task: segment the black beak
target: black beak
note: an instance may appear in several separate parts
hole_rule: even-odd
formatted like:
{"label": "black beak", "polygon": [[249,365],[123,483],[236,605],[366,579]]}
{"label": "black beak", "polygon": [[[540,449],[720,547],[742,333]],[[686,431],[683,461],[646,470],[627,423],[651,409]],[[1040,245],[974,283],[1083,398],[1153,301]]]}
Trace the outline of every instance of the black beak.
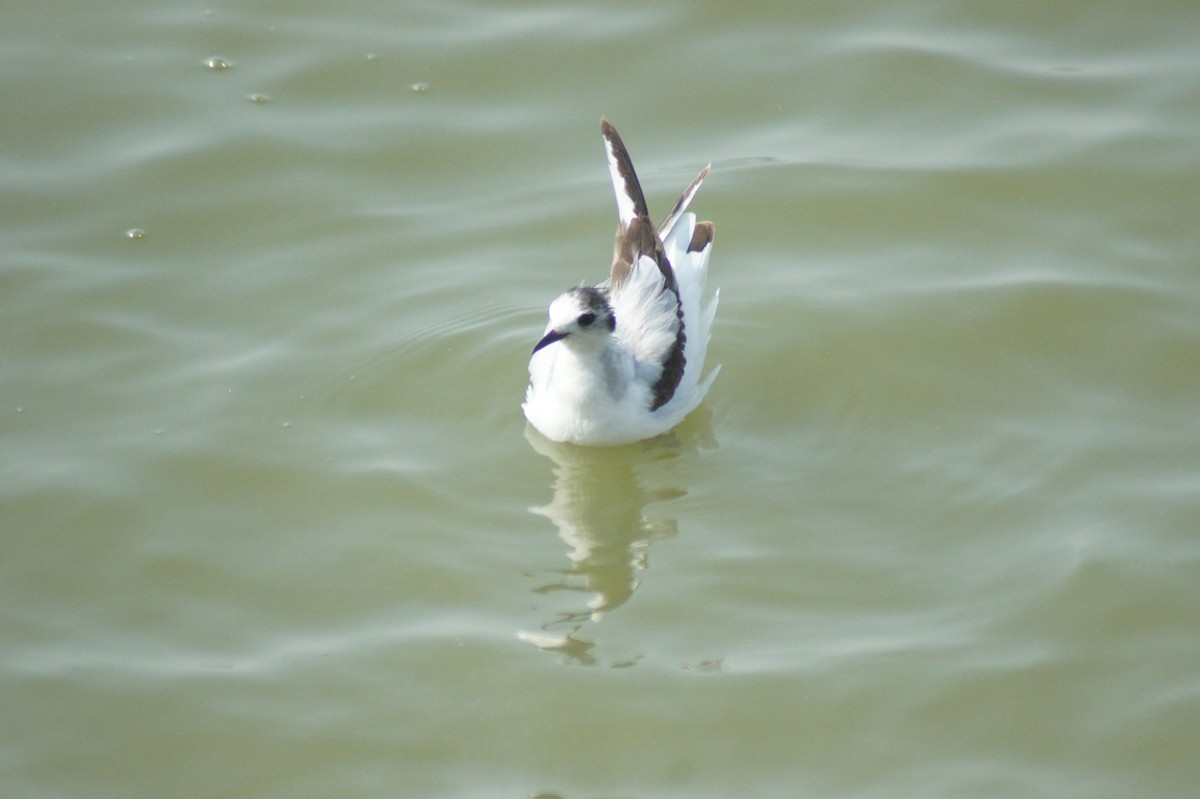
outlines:
{"label": "black beak", "polygon": [[545,335],[533,348],[533,354],[541,349],[566,337],[569,333],[556,330],[552,330]]}

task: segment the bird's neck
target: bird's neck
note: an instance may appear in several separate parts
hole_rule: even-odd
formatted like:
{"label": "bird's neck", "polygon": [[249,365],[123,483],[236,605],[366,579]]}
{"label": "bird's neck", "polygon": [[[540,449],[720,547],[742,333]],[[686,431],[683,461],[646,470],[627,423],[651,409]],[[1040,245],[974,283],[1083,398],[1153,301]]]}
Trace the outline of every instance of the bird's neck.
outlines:
{"label": "bird's neck", "polygon": [[605,397],[613,401],[619,401],[631,385],[633,374],[633,358],[620,350],[611,337],[596,347],[582,348],[563,346],[557,354],[552,367],[551,383],[555,392],[564,400],[570,402],[590,402]]}

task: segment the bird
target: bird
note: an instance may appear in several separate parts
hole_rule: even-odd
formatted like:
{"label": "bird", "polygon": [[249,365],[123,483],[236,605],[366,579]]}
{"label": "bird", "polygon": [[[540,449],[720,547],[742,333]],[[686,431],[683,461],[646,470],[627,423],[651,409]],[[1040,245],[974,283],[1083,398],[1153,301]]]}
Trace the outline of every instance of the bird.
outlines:
{"label": "bird", "polygon": [[614,126],[602,117],[600,126],[617,205],[618,221],[609,276],[598,284],[573,287],[549,303],[548,323],[529,360],[530,379],[522,409],[527,420],[542,436],[553,441],[589,446],[617,446],[656,437],[675,427],[701,403],[721,367],[717,366],[701,379],[720,290],[705,302],[703,296],[715,228],[711,221],[698,221],[687,208],[712,167],[705,165],[657,227],[651,221],[645,197],[626,147]]}

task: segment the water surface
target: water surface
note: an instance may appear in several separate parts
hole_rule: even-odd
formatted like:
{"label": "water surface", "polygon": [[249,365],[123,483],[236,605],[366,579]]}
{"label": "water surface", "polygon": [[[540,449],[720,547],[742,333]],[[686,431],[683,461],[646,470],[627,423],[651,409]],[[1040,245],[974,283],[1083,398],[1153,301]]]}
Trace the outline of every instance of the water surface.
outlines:
{"label": "water surface", "polygon": [[[1200,780],[1193,744],[1200,732],[1200,274],[1199,270],[1200,17],[1189,3],[1005,5],[984,9],[944,3],[707,7],[684,4],[161,3],[29,4],[7,10],[0,40],[0,325],[3,542],[0,748],[6,797],[398,797],[1192,797]],[[553,445],[527,430],[519,412],[527,357],[558,291],[604,275],[614,221],[597,122],[604,113],[622,130],[657,215],[705,162],[714,169],[693,207],[718,225],[711,279],[723,292],[710,358],[724,367],[705,405],[674,432],[650,443],[599,451]]]}

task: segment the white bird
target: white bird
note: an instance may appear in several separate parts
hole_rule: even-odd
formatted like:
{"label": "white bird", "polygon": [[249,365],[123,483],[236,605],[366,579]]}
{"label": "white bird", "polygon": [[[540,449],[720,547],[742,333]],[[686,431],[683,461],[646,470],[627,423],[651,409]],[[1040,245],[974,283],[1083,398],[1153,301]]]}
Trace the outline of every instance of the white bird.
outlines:
{"label": "white bird", "polygon": [[686,209],[712,165],[701,170],[657,229],[651,222],[646,202],[628,152],[610,122],[600,120],[619,216],[610,277],[594,287],[578,286],[557,297],[549,306],[549,322],[529,361],[530,382],[523,407],[527,420],[544,436],[554,441],[588,445],[618,445],[653,437],[672,429],[701,403],[720,367],[701,379],[719,292],[703,307],[701,300],[714,233],[712,222],[699,222]]}

